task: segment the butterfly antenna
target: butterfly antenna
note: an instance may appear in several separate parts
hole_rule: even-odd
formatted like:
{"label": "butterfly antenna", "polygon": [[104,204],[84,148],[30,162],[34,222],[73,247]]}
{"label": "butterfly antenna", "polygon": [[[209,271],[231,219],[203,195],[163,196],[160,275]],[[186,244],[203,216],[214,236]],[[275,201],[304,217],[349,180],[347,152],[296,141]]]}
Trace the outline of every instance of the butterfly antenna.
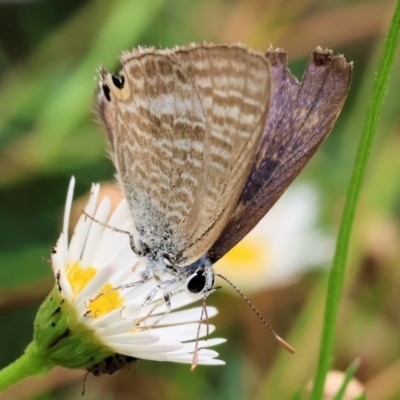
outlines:
{"label": "butterfly antenna", "polygon": [[142,281],[138,281],[120,285],[112,289],[102,292],[96,296],[92,299],[89,299],[85,301],[86,308],[90,306],[89,305],[98,299],[103,296],[105,296],[115,291],[124,290],[122,289],[132,288],[145,283],[145,280],[140,280]]}
{"label": "butterfly antenna", "polygon": [[289,352],[293,354],[295,353],[295,349],[291,346],[276,333],[263,317],[257,310],[246,296],[229,280],[226,277],[216,273],[214,273],[214,275],[219,277],[226,281],[231,287],[235,289],[251,308],[253,311],[267,328],[268,328],[271,333],[281,346]]}
{"label": "butterfly antenna", "polygon": [[200,331],[203,319],[204,314],[205,316],[207,329],[206,334],[206,339],[208,338],[209,332],[209,323],[207,310],[206,305],[206,299],[207,295],[206,294],[203,298],[201,315],[198,327],[196,339],[191,368],[191,372],[193,372],[196,368],[198,364],[198,354],[200,349],[199,349],[198,345],[199,343]]}

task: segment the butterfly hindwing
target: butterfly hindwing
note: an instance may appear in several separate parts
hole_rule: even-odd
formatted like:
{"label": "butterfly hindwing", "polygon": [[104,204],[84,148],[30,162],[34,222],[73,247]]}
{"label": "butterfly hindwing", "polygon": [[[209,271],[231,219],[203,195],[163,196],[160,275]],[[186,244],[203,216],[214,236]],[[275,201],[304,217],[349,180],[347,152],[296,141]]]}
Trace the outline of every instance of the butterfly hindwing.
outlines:
{"label": "butterfly hindwing", "polygon": [[319,47],[312,54],[301,83],[286,69],[287,54],[280,50],[273,50],[266,53],[266,57],[270,60],[273,83],[273,89],[270,109],[260,146],[238,202],[225,229],[209,251],[210,258],[214,263],[241,240],[259,221],[273,205],[289,185],[301,171],[330,132],[339,114],[348,93],[352,72],[352,64],[346,62],[342,56],[333,56],[331,51],[323,51]]}

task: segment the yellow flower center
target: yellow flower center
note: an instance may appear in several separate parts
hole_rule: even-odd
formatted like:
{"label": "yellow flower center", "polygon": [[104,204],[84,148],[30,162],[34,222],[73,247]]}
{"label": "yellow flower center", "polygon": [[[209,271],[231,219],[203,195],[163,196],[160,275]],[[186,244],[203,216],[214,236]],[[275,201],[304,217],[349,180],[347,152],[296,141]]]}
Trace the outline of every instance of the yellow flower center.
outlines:
{"label": "yellow flower center", "polygon": [[222,259],[218,261],[214,267],[217,272],[228,277],[239,285],[242,290],[252,290],[252,288],[259,287],[269,274],[269,270],[273,267],[273,252],[270,244],[266,239],[253,234],[251,234],[229,251]]}
{"label": "yellow flower center", "polygon": [[[98,293],[93,296],[88,305],[91,318],[97,318],[102,316],[117,308],[122,307],[124,303],[124,299],[120,294],[119,290],[115,288],[108,282]],[[77,296],[94,277],[98,272],[96,268],[90,266],[83,269],[80,261],[75,261],[77,262],[69,263],[66,267],[67,277],[74,295],[72,302]]]}
{"label": "yellow flower center", "polygon": [[93,267],[82,268],[80,260],[75,262],[71,263],[66,266],[67,278],[70,284],[72,290],[74,294],[74,299],[78,295],[97,273],[97,270]]}
{"label": "yellow flower center", "polygon": [[231,249],[224,257],[224,262],[230,266],[230,268],[240,269],[248,265],[254,265],[256,268],[260,262],[260,255],[259,257],[260,250],[254,241],[249,241],[243,240],[243,241]]}
{"label": "yellow flower center", "polygon": [[98,296],[92,301],[90,303],[88,307],[91,313],[91,317],[96,318],[100,317],[106,314],[115,309],[123,306],[124,300],[120,295],[119,290],[112,290],[115,288],[110,284],[106,284],[101,290]]}

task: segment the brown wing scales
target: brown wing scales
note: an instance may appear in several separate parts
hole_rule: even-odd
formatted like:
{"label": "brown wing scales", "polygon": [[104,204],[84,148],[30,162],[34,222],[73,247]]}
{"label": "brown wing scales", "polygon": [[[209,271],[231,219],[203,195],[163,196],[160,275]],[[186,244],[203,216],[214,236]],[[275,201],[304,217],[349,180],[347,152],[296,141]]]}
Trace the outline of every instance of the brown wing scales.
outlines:
{"label": "brown wing scales", "polygon": [[202,45],[163,51],[136,49],[121,56],[123,84],[113,85],[112,76],[102,70],[102,86],[107,85],[108,93],[99,95],[99,106],[100,114],[107,128],[113,149],[112,153],[118,172],[119,180],[127,198],[134,220],[142,241],[150,249],[179,256],[182,266],[195,261],[207,252],[223,229],[237,202],[260,142],[268,110],[271,91],[270,69],[268,60],[260,53],[252,52],[241,46],[223,46]]}

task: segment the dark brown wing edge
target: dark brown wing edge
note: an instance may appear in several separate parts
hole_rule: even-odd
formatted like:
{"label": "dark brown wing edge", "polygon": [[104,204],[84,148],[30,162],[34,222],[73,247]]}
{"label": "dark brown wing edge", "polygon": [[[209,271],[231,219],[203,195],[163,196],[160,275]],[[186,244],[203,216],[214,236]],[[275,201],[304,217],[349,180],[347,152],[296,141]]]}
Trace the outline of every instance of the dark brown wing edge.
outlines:
{"label": "dark brown wing edge", "polygon": [[216,262],[250,232],[273,205],[305,166],[330,132],[341,110],[348,93],[352,74],[352,63],[347,63],[343,56],[333,56],[332,51],[317,48],[311,56],[301,83],[287,70],[287,54],[279,49],[267,51],[266,56],[270,60],[273,79],[272,101],[261,143],[251,171],[235,209],[226,227],[208,253],[211,261]]}

